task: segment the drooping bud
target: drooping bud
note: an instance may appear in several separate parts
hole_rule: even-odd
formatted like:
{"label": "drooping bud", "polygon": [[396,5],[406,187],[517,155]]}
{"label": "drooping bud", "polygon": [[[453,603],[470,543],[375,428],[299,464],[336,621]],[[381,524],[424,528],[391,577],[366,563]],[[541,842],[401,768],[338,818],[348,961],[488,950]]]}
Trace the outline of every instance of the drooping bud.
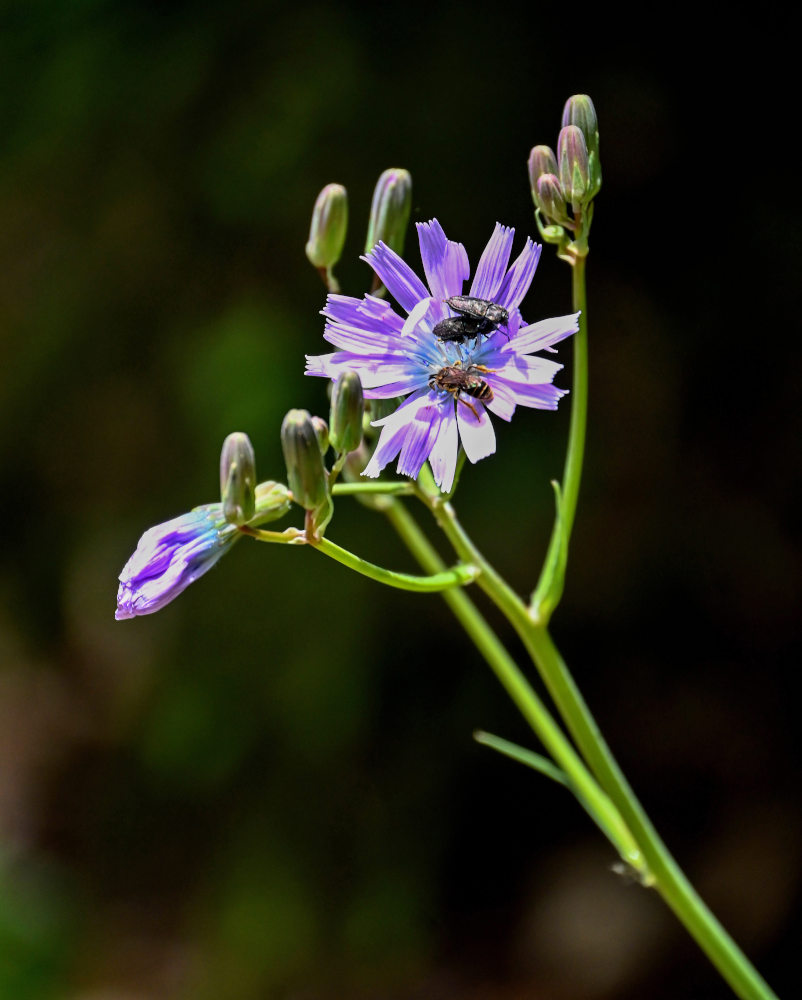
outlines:
{"label": "drooping bud", "polygon": [[565,223],[570,221],[564,195],[558,179],[554,174],[543,174],[538,178],[536,188],[536,203],[546,218],[552,222]]}
{"label": "drooping bud", "polygon": [[318,416],[312,416],[312,421],[317,437],[321,453],[324,457],[329,447],[329,429],[325,420]]}
{"label": "drooping bud", "polygon": [[312,510],[321,506],[327,498],[327,477],[315,428],[308,411],[300,409],[292,409],[286,415],[282,424],[281,433],[282,448],[287,469],[289,486],[295,501],[307,510]]}
{"label": "drooping bud", "polygon": [[289,490],[284,484],[273,481],[266,481],[257,485],[255,492],[256,507],[254,517],[251,522],[252,527],[281,518],[290,510],[292,499]]}
{"label": "drooping bud", "polygon": [[410,173],[402,168],[391,168],[384,171],[379,178],[374,190],[365,246],[365,253],[369,253],[380,240],[400,255],[403,255],[404,242],[411,209],[412,193],[412,181]]}
{"label": "drooping bud", "polygon": [[246,433],[234,432],[225,439],[221,452],[220,465],[220,484],[223,513],[226,520],[231,524],[242,525],[251,520],[255,512],[255,495],[256,479],[254,450]]}
{"label": "drooping bud", "polygon": [[362,439],[362,423],[364,408],[363,390],[358,374],[351,370],[346,370],[339,375],[332,389],[330,417],[330,443],[339,454],[355,451]]}
{"label": "drooping bud", "polygon": [[599,153],[599,140],[598,121],[594,105],[591,99],[588,95],[581,94],[572,96],[566,103],[563,113],[562,124],[579,126],[585,138],[588,153],[589,169],[589,185],[587,194],[588,200],[597,194],[601,186],[601,171]]}
{"label": "drooping bud", "polygon": [[307,257],[314,267],[330,271],[340,258],[346,237],[348,218],[348,205],[346,189],[342,185],[332,183],[323,188],[317,198],[313,212],[308,241],[305,248]]}
{"label": "drooping bud", "polygon": [[573,204],[582,204],[589,189],[588,152],[584,135],[578,126],[569,125],[562,128],[558,140],[559,179],[566,201]]}
{"label": "drooping bud", "polygon": [[558,169],[557,160],[553,151],[550,147],[543,145],[539,145],[534,147],[531,151],[528,163],[530,181],[533,197],[535,197],[538,178],[544,174],[558,174]]}

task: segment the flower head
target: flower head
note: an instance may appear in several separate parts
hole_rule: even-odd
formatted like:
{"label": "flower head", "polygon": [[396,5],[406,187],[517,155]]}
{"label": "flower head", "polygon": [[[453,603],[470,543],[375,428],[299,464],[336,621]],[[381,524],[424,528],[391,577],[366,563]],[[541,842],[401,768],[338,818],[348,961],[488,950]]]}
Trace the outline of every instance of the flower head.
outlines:
{"label": "flower head", "polygon": [[177,597],[184,589],[209,570],[240,536],[237,527],[226,522],[220,502],[197,507],[187,513],[149,529],[143,534],[135,551],[120,574],[115,618],[119,620],[156,612]]}
{"label": "flower head", "polygon": [[[398,254],[381,242],[364,258],[407,315],[400,315],[384,300],[367,294],[363,299],[329,294],[324,314],[327,318],[324,338],[339,349],[331,354],[307,358],[307,374],[335,379],[346,368],[358,372],[367,399],[410,395],[392,414],[373,423],[382,428],[377,447],[363,474],[373,478],[398,455],[397,472],[416,478],[427,458],[439,487],[447,493],[453,486],[460,441],[471,463],[495,452],[495,434],[487,411],[510,421],[517,405],[554,410],[564,392],[551,384],[561,364],[531,354],[547,348],[577,331],[577,314],[525,325],[519,307],[533,279],[541,248],[529,239],[515,262],[508,264],[515,230],[498,224],[477,265],[469,291],[462,288],[471,271],[464,245],[447,239],[438,221],[417,224],[421,255],[428,288]],[[501,319],[484,322],[464,310],[482,311]],[[475,301],[455,303],[453,298],[465,294]],[[464,321],[439,326],[445,319]]]}

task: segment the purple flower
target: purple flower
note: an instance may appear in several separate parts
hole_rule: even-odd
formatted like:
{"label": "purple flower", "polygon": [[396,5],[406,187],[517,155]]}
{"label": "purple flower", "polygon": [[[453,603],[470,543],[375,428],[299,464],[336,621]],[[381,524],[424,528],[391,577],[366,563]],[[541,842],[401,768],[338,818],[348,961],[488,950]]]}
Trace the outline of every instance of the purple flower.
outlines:
{"label": "purple flower", "polygon": [[177,597],[184,589],[209,570],[240,536],[237,528],[224,520],[221,503],[214,503],[197,507],[185,514],[151,528],[143,534],[135,551],[120,574],[115,618],[119,620],[156,612]]}
{"label": "purple flower", "polygon": [[[323,314],[327,317],[324,338],[339,349],[331,354],[307,358],[307,374],[335,378],[346,368],[358,372],[367,398],[389,398],[410,394],[391,415],[373,423],[382,428],[377,447],[363,474],[374,478],[398,455],[397,472],[416,478],[427,458],[439,487],[447,493],[453,485],[460,441],[471,463],[495,452],[495,435],[487,410],[509,422],[517,405],[554,410],[565,391],[550,384],[563,365],[531,354],[548,348],[577,331],[578,313],[525,326],[519,307],[533,279],[541,248],[529,239],[517,259],[509,266],[514,230],[497,224],[477,266],[470,288],[465,294],[497,304],[508,312],[508,321],[461,343],[441,341],[433,332],[437,322],[458,315],[445,301],[461,294],[471,271],[464,245],[448,240],[437,220],[417,225],[426,286],[397,254],[381,242],[364,258],[407,315],[401,316],[384,300],[367,294],[363,299],[329,294]],[[477,383],[471,392],[454,392],[454,368],[458,377],[469,372]]]}

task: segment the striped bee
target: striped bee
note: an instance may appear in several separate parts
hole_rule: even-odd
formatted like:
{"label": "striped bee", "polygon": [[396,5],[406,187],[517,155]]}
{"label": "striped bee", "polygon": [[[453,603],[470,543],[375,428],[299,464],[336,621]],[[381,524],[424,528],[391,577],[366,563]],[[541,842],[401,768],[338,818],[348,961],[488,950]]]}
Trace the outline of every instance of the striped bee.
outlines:
{"label": "striped bee", "polygon": [[480,375],[492,371],[481,365],[472,365],[464,369],[458,364],[444,366],[430,376],[428,383],[430,388],[447,392],[453,395],[456,401],[460,401],[471,410],[478,420],[479,416],[474,406],[466,399],[462,397],[462,393],[486,403],[492,400],[494,396],[493,391],[488,382]]}

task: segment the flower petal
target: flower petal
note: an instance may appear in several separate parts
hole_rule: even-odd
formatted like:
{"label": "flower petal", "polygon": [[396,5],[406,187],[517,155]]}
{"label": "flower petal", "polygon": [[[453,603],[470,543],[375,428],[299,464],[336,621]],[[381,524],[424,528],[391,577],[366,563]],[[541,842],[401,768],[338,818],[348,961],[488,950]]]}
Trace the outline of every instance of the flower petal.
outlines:
{"label": "flower petal", "polygon": [[514,236],[514,229],[497,223],[493,233],[479,260],[469,294],[472,296],[496,302],[496,297],[505,276],[508,264]]}
{"label": "flower petal", "polygon": [[435,219],[430,222],[417,224],[421,255],[424,269],[433,297],[442,301],[454,295],[461,294],[464,281],[469,277],[470,269],[466,250],[462,244],[447,240],[444,232],[438,221]]}
{"label": "flower petal", "polygon": [[382,430],[374,453],[362,474],[371,478],[376,478],[387,464],[395,458],[402,446],[407,434],[409,425],[414,419],[418,409],[427,405],[428,388],[414,393],[392,413],[382,419],[372,422],[372,426],[381,426]]}
{"label": "flower petal", "polygon": [[418,277],[405,261],[389,247],[380,241],[363,259],[368,262],[390,293],[408,313],[420,299],[428,296],[429,292]]}
{"label": "flower petal", "polygon": [[398,473],[417,478],[421,468],[428,457],[437,438],[441,422],[440,408],[432,392],[428,405],[422,406],[416,411],[414,419],[408,426],[408,432],[400,453],[397,468]]}
{"label": "flower petal", "polygon": [[560,398],[567,394],[568,390],[560,389],[551,384],[516,384],[508,383],[507,388],[517,404],[534,408],[556,410]]}
{"label": "flower petal", "polygon": [[543,245],[536,244],[528,237],[525,246],[507,274],[498,292],[495,300],[509,310],[519,306],[529,288],[535,272]]}
{"label": "flower petal", "polygon": [[450,492],[453,486],[459,450],[459,443],[458,426],[453,404],[450,399],[445,399],[444,404],[444,409],[437,438],[429,454],[429,461],[435,481],[443,492]]}
{"label": "flower petal", "polygon": [[493,426],[482,403],[471,398],[469,407],[461,396],[456,409],[460,436],[467,458],[474,463],[496,451],[496,441]]}
{"label": "flower petal", "polygon": [[579,313],[542,320],[521,328],[517,335],[510,342],[509,349],[517,353],[525,354],[548,348],[554,344],[577,332],[578,328]]}

